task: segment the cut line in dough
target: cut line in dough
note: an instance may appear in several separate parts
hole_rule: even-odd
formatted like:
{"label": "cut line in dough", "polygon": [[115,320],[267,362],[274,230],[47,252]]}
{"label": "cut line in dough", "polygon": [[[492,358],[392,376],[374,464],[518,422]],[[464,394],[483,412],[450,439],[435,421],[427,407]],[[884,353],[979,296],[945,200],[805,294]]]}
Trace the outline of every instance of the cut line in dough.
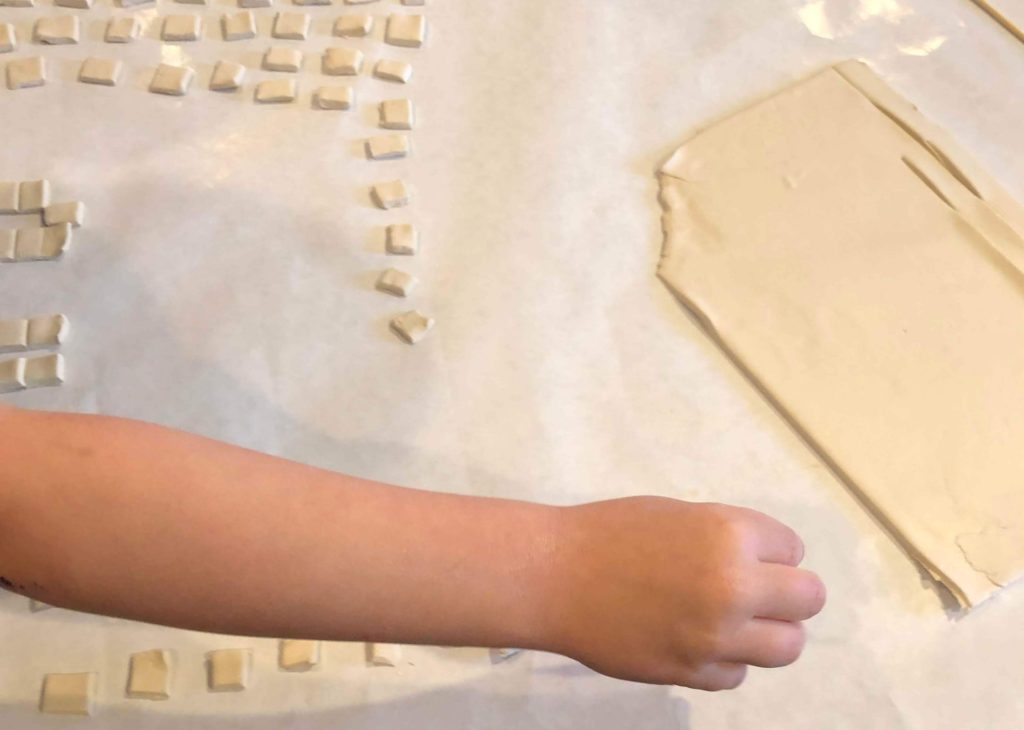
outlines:
{"label": "cut line in dough", "polygon": [[660,171],[665,241],[658,274],[722,350],[914,558],[969,608],[1024,573],[1024,419],[1024,214],[1024,210],[949,137],[861,63],[847,62],[826,70],[700,132],[678,149]]}

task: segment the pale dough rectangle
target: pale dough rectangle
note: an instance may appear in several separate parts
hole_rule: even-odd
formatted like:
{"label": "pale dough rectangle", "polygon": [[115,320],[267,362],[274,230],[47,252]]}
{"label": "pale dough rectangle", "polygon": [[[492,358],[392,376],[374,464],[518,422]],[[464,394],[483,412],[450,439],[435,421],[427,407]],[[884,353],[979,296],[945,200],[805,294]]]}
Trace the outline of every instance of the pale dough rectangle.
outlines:
{"label": "pale dough rectangle", "polygon": [[844,62],[694,135],[661,169],[665,240],[659,274],[739,367],[918,560],[968,608],[1024,573],[1024,273],[1024,211],[942,131],[933,125],[862,64]]}

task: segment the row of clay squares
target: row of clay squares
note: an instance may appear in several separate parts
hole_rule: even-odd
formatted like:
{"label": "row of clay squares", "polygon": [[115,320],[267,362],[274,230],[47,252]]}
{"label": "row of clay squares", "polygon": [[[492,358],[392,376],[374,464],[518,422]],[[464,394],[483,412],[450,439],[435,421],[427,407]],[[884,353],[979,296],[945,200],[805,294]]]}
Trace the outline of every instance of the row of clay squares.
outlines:
{"label": "row of clay squares", "polygon": [[[393,316],[389,323],[390,328],[403,342],[415,344],[422,340],[433,327],[436,320],[412,308]],[[407,208],[412,201],[412,191],[405,181],[399,179],[381,180],[371,187],[370,195],[376,206],[387,211]],[[413,224],[406,222],[393,222],[385,227],[385,250],[388,255],[413,256],[419,252],[419,232]],[[366,155],[369,160],[394,160],[409,157],[411,146],[407,135],[391,134],[370,138],[366,143]],[[410,100],[387,100],[380,105],[380,127],[393,130],[412,130],[415,124],[415,113]],[[401,298],[408,298],[419,283],[417,277],[399,268],[389,267],[380,273],[376,281],[376,289],[384,294]],[[409,47],[421,47],[426,39],[426,20],[421,16],[404,16],[422,18],[416,26],[411,24],[404,29],[409,34],[419,33],[417,42],[402,42]],[[404,40],[410,41],[411,35]]]}
{"label": "row of clay squares", "polygon": [[[196,78],[196,70],[189,66],[160,64],[152,73],[147,86],[151,93],[172,96],[185,96]],[[37,88],[45,85],[47,76],[46,61],[40,57],[29,57],[10,61],[6,68],[8,87],[13,90]],[[83,60],[77,77],[81,83],[105,86],[116,86],[123,75],[123,64],[115,59],[92,57]],[[254,99],[261,103],[290,103],[297,100],[299,93],[299,83],[293,78],[285,77],[263,81],[254,87]],[[207,85],[214,92],[234,92],[242,89],[247,71],[246,66],[235,61],[221,60],[214,66]],[[345,85],[318,86],[313,95],[314,107],[321,109],[350,109],[355,102],[355,93],[351,86]],[[356,76],[362,65],[362,52],[347,49],[329,49],[325,55],[325,67],[329,65],[331,75]],[[302,54],[294,49],[272,48],[265,54],[261,65],[264,70],[298,73],[302,63]],[[412,77],[412,66],[406,62],[383,59],[374,67],[374,76],[378,79],[406,84]]]}
{"label": "row of clay squares", "polygon": [[[149,90],[154,93],[177,96],[185,96],[194,81],[196,71],[187,65],[160,64],[154,72],[149,83]],[[41,87],[47,82],[46,61],[41,57],[28,57],[8,62],[6,70],[8,88],[14,90]],[[331,47],[322,54],[320,68],[326,76],[358,76],[364,67],[364,55],[361,50],[341,47]],[[123,62],[112,58],[91,57],[83,60],[77,78],[83,83],[107,86],[117,86],[123,74]],[[298,84],[295,80],[284,78],[264,81],[255,87],[254,98],[259,103],[291,103],[298,98]],[[261,67],[266,71],[296,73],[303,67],[304,55],[299,49],[285,47],[271,47],[262,56]],[[244,64],[222,59],[215,67],[209,82],[210,90],[225,92],[236,91],[242,87],[246,72]],[[352,88],[345,86],[322,86],[313,95],[314,106],[321,109],[349,109],[354,103]],[[374,67],[373,74],[378,79],[403,84],[411,81],[412,67],[407,62],[381,58]],[[106,34],[129,39],[137,33],[137,19],[126,17],[112,20]],[[422,44],[426,31],[426,25],[422,16],[391,16],[412,22],[412,35],[418,40],[407,43],[412,47]],[[0,52],[13,49],[15,43],[10,25],[0,23]],[[308,25],[308,17],[303,15],[301,20],[285,22],[285,27]],[[283,17],[303,14],[279,14],[278,21]],[[299,36],[284,29],[284,35]],[[253,23],[251,16],[246,22]]]}
{"label": "row of clay squares", "polygon": [[[37,45],[75,45],[81,41],[81,22],[75,15],[59,15],[38,19],[33,26],[32,39]],[[393,14],[387,17],[383,39],[385,43],[398,47],[417,48],[422,45],[426,36],[426,23],[423,15]],[[164,16],[160,22],[160,41],[173,43],[196,42],[203,38],[204,18],[195,14],[172,14]],[[283,11],[275,14],[269,32],[270,37],[282,40],[308,40],[313,19],[309,13]],[[241,11],[223,14],[220,19],[221,39],[229,42],[257,38],[257,16],[251,9]],[[347,14],[336,18],[332,28],[332,36],[344,38],[363,38],[371,36],[377,18],[368,14]],[[103,40],[108,43],[132,43],[141,36],[142,23],[136,16],[126,15],[112,18],[108,21]],[[14,26],[8,21],[0,24],[0,53],[13,52],[18,46],[19,40]]]}
{"label": "row of clay squares", "polygon": [[[0,264],[36,262],[51,262],[61,258],[70,246],[73,230],[84,223],[85,207],[81,201],[51,202],[51,187],[47,180],[0,182],[0,215],[34,216],[38,219],[31,225],[0,228]],[[56,386],[64,382],[64,357],[56,350],[66,341],[69,330],[68,318],[62,314],[46,314],[0,320],[0,383],[0,394],[33,388]]]}
{"label": "row of clay squares", "polygon": [[[48,673],[43,679],[39,708],[43,713],[72,715],[91,715],[95,711],[98,677],[98,672]],[[175,662],[171,650],[153,649],[132,654],[129,660],[125,694],[129,699],[168,700],[171,696],[172,675]],[[238,692],[246,690],[251,683],[253,671],[253,650],[246,648],[230,648],[211,651],[205,655],[207,687],[210,692]],[[321,642],[309,640],[280,640],[278,651],[278,669],[289,672],[307,672],[321,664]],[[394,644],[373,643],[367,645],[367,660],[371,666],[396,667],[402,662],[402,647]],[[520,652],[514,649],[500,649],[491,651],[491,663],[503,662]]]}

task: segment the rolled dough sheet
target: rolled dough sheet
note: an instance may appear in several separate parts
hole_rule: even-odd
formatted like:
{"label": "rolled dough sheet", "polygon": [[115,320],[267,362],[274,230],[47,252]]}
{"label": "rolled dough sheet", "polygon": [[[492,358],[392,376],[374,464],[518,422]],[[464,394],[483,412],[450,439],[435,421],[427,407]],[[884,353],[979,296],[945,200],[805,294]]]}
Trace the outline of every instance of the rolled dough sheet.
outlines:
{"label": "rolled dough sheet", "polygon": [[974,2],[982,8],[1020,40],[1024,43],[1024,0],[974,0]]}
{"label": "rolled dough sheet", "polygon": [[676,151],[660,172],[665,238],[659,275],[730,357],[899,540],[966,608],[980,603],[1024,572],[1024,272],[1024,211],[946,135],[860,63],[847,62],[828,69],[701,132]]}

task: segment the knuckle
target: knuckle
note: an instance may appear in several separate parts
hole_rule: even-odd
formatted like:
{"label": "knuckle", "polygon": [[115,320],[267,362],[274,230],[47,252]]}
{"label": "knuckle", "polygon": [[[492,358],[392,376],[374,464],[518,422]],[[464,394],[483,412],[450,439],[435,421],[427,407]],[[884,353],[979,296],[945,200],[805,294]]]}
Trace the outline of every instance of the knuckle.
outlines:
{"label": "knuckle", "polygon": [[714,677],[707,680],[707,691],[718,692],[732,690],[738,688],[746,679],[748,668],[746,665],[736,665],[721,669]]}
{"label": "knuckle", "polygon": [[822,580],[815,573],[808,571],[800,571],[796,576],[792,590],[799,597],[806,608],[806,619],[816,615],[824,608],[827,596],[826,588]]}
{"label": "knuckle", "polygon": [[789,533],[790,565],[797,566],[802,562],[805,556],[806,550],[805,543],[795,531],[787,527],[788,535]]}
{"label": "knuckle", "polygon": [[802,653],[804,648],[806,640],[802,625],[793,624],[789,630],[778,632],[773,644],[772,651],[773,657],[779,666],[787,666],[797,661]]}

